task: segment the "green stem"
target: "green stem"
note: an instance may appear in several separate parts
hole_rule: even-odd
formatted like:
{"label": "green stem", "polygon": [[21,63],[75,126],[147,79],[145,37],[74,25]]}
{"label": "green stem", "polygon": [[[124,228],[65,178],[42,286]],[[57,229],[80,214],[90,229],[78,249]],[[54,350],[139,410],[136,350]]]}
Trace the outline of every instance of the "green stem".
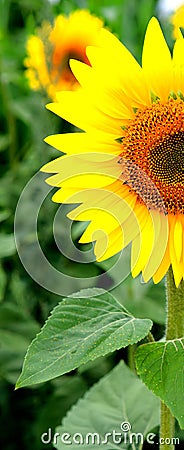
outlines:
{"label": "green stem", "polygon": [[151,332],[149,332],[147,338],[149,342],[155,342],[155,340]]}
{"label": "green stem", "polygon": [[178,288],[176,288],[173,275],[172,269],[170,268],[167,274],[166,283],[167,307],[167,315],[166,336],[166,340],[175,339],[180,338],[184,336],[184,281],[181,282]]}
{"label": "green stem", "polygon": [[[166,338],[166,340],[170,340],[180,338],[184,336],[184,281],[181,282],[178,288],[176,288],[173,275],[171,267],[168,271],[166,281],[166,288],[167,310]],[[171,443],[164,443],[161,440],[160,446],[160,450],[174,450],[175,446],[173,442],[175,427],[175,419],[172,415],[168,407],[161,401],[161,417],[160,434],[160,438],[164,440],[167,438],[167,442]]]}
{"label": "green stem", "polygon": [[[160,444],[160,449],[169,450],[174,450],[175,448],[174,442],[173,440],[175,433],[175,420],[170,411],[168,407],[162,402],[161,403],[161,418],[160,433],[160,437],[161,441]],[[165,440],[171,443],[163,443]]]}
{"label": "green stem", "polygon": [[132,344],[134,345],[129,345],[127,350],[128,352],[127,357],[128,355],[128,365],[131,370],[136,373],[135,362],[135,356],[136,344]]}

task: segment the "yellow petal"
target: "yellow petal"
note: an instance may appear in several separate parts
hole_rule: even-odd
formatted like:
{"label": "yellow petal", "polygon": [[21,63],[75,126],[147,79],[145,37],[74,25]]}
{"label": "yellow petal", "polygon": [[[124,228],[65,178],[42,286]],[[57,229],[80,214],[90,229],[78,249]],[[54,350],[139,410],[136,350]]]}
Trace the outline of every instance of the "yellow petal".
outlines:
{"label": "yellow petal", "polygon": [[80,153],[86,153],[92,151],[93,153],[98,152],[105,154],[112,158],[112,154],[119,155],[121,147],[119,143],[111,138],[113,136],[108,136],[107,133],[103,134],[103,133],[96,134],[97,138],[94,141],[94,136],[91,134],[82,132],[78,133],[72,133],[58,134],[52,135],[45,138],[45,142],[51,145],[57,149],[69,155]]}
{"label": "yellow petal", "polygon": [[146,214],[146,209],[145,207],[146,223],[141,232],[137,237],[137,238],[133,240],[132,244],[131,255],[131,268],[132,276],[135,277],[142,271],[150,257],[153,248],[154,236],[154,232],[153,223],[151,219],[151,217],[148,210]]}
{"label": "yellow petal", "polygon": [[48,109],[72,124],[84,131],[94,131],[95,129],[99,130],[99,127],[103,131],[114,134],[114,138],[121,136],[121,128],[122,122],[120,119],[109,117],[94,106],[87,97],[87,95],[82,94],[81,90],[76,92],[61,92],[59,95],[59,103],[52,103],[47,105],[47,109]]}
{"label": "yellow petal", "polygon": [[103,261],[113,256],[121,251],[124,247],[124,243],[122,229],[123,228],[119,227],[114,230],[114,232],[108,235],[101,235],[101,238],[97,239],[94,247],[94,251],[96,258],[98,262]]}
{"label": "yellow petal", "polygon": [[173,272],[174,277],[177,288],[183,276],[183,264],[182,262],[178,262],[176,255],[176,252],[174,242],[174,234],[176,222],[177,218],[174,216],[172,215],[169,217],[170,225],[169,244],[170,258],[172,266]]}
{"label": "yellow petal", "polygon": [[47,183],[56,186],[71,188],[90,188],[92,187],[97,188],[109,185],[119,178],[121,172],[121,168],[119,164],[117,164],[117,158],[112,156],[107,159],[107,155],[100,153],[89,153],[84,155],[79,155],[63,156],[45,165],[41,170],[44,171],[53,173],[57,171],[58,175],[53,175],[51,178],[47,179]]}
{"label": "yellow petal", "polygon": [[158,211],[151,211],[150,214],[153,222],[154,236],[153,247],[150,258],[149,259],[143,271],[143,277],[145,282],[146,282],[154,275],[161,263],[166,251],[168,240],[169,229],[167,216],[163,215]]}
{"label": "yellow petal", "polygon": [[166,274],[169,268],[170,264],[169,244],[168,244],[164,255],[162,260],[158,268],[153,276],[153,279],[154,283],[159,283],[163,278]]}
{"label": "yellow petal", "polygon": [[180,262],[182,253],[182,246],[183,234],[182,225],[180,221],[181,220],[176,220],[175,226],[174,229],[174,243],[176,258],[178,262]]}
{"label": "yellow petal", "polygon": [[183,62],[184,46],[184,40],[182,35],[180,32],[180,36],[175,43],[173,51],[173,91],[177,93],[179,91],[183,93],[184,93],[184,66]]}
{"label": "yellow petal", "polygon": [[[87,53],[88,57],[92,63],[95,77],[95,74],[98,80],[102,84],[108,85],[111,90],[118,90],[120,99],[122,95],[122,103],[128,105],[128,103],[131,107],[136,106],[146,105],[150,104],[150,93],[148,88],[143,70],[127,49],[122,44],[121,52],[121,56],[114,52],[111,54],[107,48],[102,50],[91,47],[87,48]],[[105,72],[105,78],[103,77]],[[94,82],[94,88],[96,85]]]}

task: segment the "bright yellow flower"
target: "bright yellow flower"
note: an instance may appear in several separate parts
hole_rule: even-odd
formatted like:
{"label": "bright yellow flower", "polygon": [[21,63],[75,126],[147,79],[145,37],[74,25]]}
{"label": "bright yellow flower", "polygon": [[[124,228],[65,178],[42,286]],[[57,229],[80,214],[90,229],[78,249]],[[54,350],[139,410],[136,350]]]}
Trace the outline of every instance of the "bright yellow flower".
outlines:
{"label": "bright yellow flower", "polygon": [[153,17],[148,26],[145,38],[141,67],[126,48],[107,30],[101,30],[101,38],[104,44],[102,48],[88,47],[87,52],[91,67],[76,61],[71,62],[72,70],[82,86],[77,92],[63,92],[58,95],[58,103],[49,104],[47,108],[84,131],[71,134],[60,134],[47,137],[46,142],[67,154],[46,165],[42,170],[56,174],[48,179],[48,183],[59,188],[52,199],[57,202],[81,204],[68,215],[73,220],[82,220],[91,222],[79,241],[83,243],[95,241],[94,251],[98,261],[112,257],[132,241],[131,256],[131,268],[133,276],[137,276],[141,271],[146,282],[152,277],[156,284],[162,279],[171,263],[177,287],[184,276],[184,100],[184,40],[181,34],[175,43],[172,58],[157,20]]}
{"label": "bright yellow flower", "polygon": [[175,39],[179,38],[179,34],[180,32],[179,28],[184,28],[184,3],[183,5],[176,9],[176,10],[172,16],[171,18],[171,22],[174,28],[173,33]]}
{"label": "bright yellow flower", "polygon": [[39,90],[44,89],[52,100],[56,100],[56,92],[63,90],[72,90],[78,88],[79,84],[72,72],[69,65],[70,57],[89,64],[89,61],[86,55],[86,47],[90,45],[100,45],[99,36],[99,31],[103,26],[103,22],[98,18],[92,15],[87,10],[80,10],[72,13],[67,17],[60,15],[56,18],[53,27],[48,23],[45,22],[39,30],[37,36],[32,36],[28,39],[27,46],[27,52],[28,56],[25,60],[25,66],[27,67],[26,74],[32,89]]}

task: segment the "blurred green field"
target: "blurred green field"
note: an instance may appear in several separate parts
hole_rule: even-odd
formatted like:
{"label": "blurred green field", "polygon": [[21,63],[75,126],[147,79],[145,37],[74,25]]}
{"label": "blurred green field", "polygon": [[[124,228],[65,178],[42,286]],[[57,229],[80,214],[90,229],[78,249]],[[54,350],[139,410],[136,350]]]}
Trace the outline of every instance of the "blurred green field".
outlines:
{"label": "blurred green field", "polygon": [[[1,430],[0,435],[1,447],[5,450],[30,450],[53,449],[52,444],[45,446],[39,438],[50,427],[55,428],[69,409],[85,392],[91,386],[111,369],[122,358],[132,367],[132,348],[117,352],[85,366],[80,369],[51,381],[30,388],[14,391],[14,385],[20,373],[25,353],[29,344],[45,321],[50,312],[60,299],[56,293],[49,292],[34,281],[24,268],[17,253],[14,238],[14,218],[17,202],[26,184],[39,170],[43,164],[57,156],[58,152],[43,142],[44,137],[55,132],[65,132],[70,129],[69,124],[60,120],[44,108],[49,99],[45,93],[31,91],[25,76],[24,59],[26,55],[26,40],[45,19],[51,22],[58,13],[68,14],[75,9],[87,8],[92,13],[102,18],[106,26],[119,37],[133,53],[136,58],[141,62],[141,53],[145,30],[148,22],[152,15],[159,15],[157,0],[105,0],[101,1],[89,0],[50,1],[46,0],[0,0],[0,147],[1,173],[0,194],[0,387]],[[117,299],[137,317],[150,318],[154,321],[154,333],[157,338],[161,338],[164,332],[165,314],[164,281],[154,287],[152,283],[143,284],[140,277],[135,280],[129,275],[124,282],[112,289]],[[52,229],[54,218],[59,207],[52,202],[50,193],[43,203],[38,216],[38,235],[40,244],[51,264],[62,272],[75,277],[90,277],[90,286],[96,286],[96,277],[105,272],[107,265],[90,262],[85,264],[74,261],[60,252],[55,242]],[[33,210],[39,184],[29,195],[20,220],[26,227]],[[82,232],[81,224],[72,225],[73,241],[78,249],[84,252],[84,261],[88,261],[85,252],[91,248],[77,244],[78,238]],[[31,261],[35,258],[35,235],[27,232],[25,245]],[[58,220],[56,224],[56,232],[62,241],[67,240],[69,222]],[[170,34],[171,26],[162,15],[160,20],[169,43],[172,47],[172,40]],[[63,289],[79,290],[84,287],[83,280],[78,280],[77,285],[63,286]],[[113,287],[113,278],[106,276],[106,287]],[[128,256],[124,263],[124,273],[129,273]],[[48,275],[44,267],[39,267],[44,280]],[[121,272],[114,275],[121,280]],[[68,206],[63,211],[68,212]]]}

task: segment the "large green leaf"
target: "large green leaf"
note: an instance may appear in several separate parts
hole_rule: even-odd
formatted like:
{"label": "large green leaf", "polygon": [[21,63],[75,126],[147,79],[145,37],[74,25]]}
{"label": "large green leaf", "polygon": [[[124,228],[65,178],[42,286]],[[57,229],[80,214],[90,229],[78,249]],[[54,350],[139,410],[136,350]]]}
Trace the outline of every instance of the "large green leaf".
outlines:
{"label": "large green leaf", "polygon": [[152,343],[146,344],[138,347],[136,355],[136,361],[138,372],[144,382],[155,394],[161,398],[170,409],[172,413],[178,420],[181,428],[184,428],[184,338],[182,339],[177,339],[164,342]]}
{"label": "large green leaf", "polygon": [[51,316],[46,323],[40,333],[32,343],[28,349],[22,373],[17,383],[17,387],[27,386],[36,383],[45,381],[61,375],[74,369],[87,362],[126,346],[137,342],[147,335],[151,327],[152,323],[149,319],[136,319],[126,311],[118,301],[110,294],[102,290],[90,289],[92,290],[86,290],[62,301],[53,311]]}
{"label": "large green leaf", "polygon": [[[69,446],[71,450],[76,450],[75,436],[80,443],[80,436],[83,437],[83,443],[76,445],[80,449],[106,448],[110,450],[115,449],[141,449],[145,436],[159,424],[159,401],[124,363],[120,362],[109,374],[104,377],[97,383],[85,394],[84,398],[79,400],[77,404],[71,409],[63,421],[62,426],[57,427],[56,431],[59,435],[52,436],[55,446],[58,450],[62,450],[69,445],[65,437],[65,443],[62,442],[62,436],[67,432],[71,436],[67,439],[72,442]],[[102,443],[105,439],[106,433],[112,433],[107,438],[107,444]],[[121,434],[117,435],[113,434],[113,430]],[[122,439],[122,443],[118,443],[118,439]],[[133,433],[140,434],[133,437]],[[96,435],[91,435],[90,433],[96,433]],[[93,436],[95,441],[92,442]],[[46,435],[41,438],[46,438]]]}

